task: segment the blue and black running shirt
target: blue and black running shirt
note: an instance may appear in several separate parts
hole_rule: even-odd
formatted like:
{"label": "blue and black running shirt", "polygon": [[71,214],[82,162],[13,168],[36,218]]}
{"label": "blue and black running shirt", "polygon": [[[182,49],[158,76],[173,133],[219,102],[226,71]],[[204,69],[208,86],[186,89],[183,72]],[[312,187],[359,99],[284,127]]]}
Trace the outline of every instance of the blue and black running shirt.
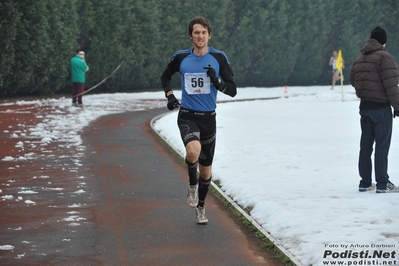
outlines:
{"label": "blue and black running shirt", "polygon": [[171,90],[171,81],[172,77],[176,72],[180,72],[181,76],[181,82],[182,96],[181,107],[187,109],[195,111],[208,112],[214,111],[216,108],[217,93],[218,91],[207,76],[205,67],[210,66],[215,69],[216,75],[217,77],[221,77],[229,85],[234,85],[234,90],[237,90],[233,78],[233,72],[231,68],[227,57],[224,52],[208,47],[208,53],[200,56],[193,54],[193,48],[177,51],[172,57],[170,62],[161,77],[161,80],[165,93]]}

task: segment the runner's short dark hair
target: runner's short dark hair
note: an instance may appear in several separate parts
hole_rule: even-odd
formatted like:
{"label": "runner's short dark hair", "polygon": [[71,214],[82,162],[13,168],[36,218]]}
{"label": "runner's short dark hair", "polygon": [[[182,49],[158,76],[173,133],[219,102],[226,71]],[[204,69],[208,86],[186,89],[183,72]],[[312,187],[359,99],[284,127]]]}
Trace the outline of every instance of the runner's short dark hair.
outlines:
{"label": "runner's short dark hair", "polygon": [[193,31],[193,25],[195,24],[199,24],[203,26],[208,30],[210,36],[212,33],[212,28],[210,23],[206,18],[199,16],[192,18],[190,22],[189,21],[188,30],[189,36],[191,36]]}

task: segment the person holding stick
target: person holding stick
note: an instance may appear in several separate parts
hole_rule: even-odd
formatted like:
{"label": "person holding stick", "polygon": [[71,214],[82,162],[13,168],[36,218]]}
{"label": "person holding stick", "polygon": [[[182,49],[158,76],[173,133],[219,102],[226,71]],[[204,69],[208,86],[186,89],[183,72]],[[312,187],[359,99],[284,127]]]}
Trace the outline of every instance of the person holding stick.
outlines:
{"label": "person holding stick", "polygon": [[84,88],[86,77],[86,73],[89,69],[89,68],[85,60],[85,52],[83,51],[79,51],[70,61],[71,72],[72,88],[72,106],[75,107],[83,107],[82,96],[83,96]]}

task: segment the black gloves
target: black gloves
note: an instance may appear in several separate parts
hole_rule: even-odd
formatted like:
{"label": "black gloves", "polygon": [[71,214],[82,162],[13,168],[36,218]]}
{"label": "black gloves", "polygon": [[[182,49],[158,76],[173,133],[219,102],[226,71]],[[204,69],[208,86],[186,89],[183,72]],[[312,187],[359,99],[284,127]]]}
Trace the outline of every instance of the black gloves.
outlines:
{"label": "black gloves", "polygon": [[399,110],[394,110],[394,118],[398,116],[399,116]]}
{"label": "black gloves", "polygon": [[216,73],[215,69],[212,68],[211,65],[206,66],[208,67],[204,67],[204,69],[207,69],[207,75],[210,79],[212,83],[215,87],[218,87],[219,83],[220,83],[217,77],[216,78]]}
{"label": "black gloves", "polygon": [[175,94],[169,94],[171,95],[167,96],[168,101],[167,106],[168,109],[171,110],[172,110],[178,107],[179,105],[180,107],[180,103],[179,102],[174,95]]}
{"label": "black gloves", "polygon": [[204,67],[204,69],[207,69],[207,75],[210,79],[212,83],[216,88],[218,90],[224,93],[225,93],[226,87],[224,82],[221,78],[217,78],[215,69],[212,68],[211,65],[206,66],[208,67]]}

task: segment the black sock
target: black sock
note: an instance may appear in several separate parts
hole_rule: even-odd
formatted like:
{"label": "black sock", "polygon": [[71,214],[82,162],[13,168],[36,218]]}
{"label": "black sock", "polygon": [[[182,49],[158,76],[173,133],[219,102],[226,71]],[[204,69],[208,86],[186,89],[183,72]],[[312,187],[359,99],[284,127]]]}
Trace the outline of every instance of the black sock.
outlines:
{"label": "black sock", "polygon": [[211,182],[211,178],[207,180],[204,180],[200,175],[199,181],[198,194],[199,200],[198,207],[204,207],[205,201],[205,199],[207,195],[209,188],[209,186]]}
{"label": "black sock", "polygon": [[186,161],[185,160],[187,166],[189,178],[189,182],[192,187],[198,183],[197,176],[197,171],[198,161],[194,162],[196,163],[191,163],[187,161],[187,158]]}

